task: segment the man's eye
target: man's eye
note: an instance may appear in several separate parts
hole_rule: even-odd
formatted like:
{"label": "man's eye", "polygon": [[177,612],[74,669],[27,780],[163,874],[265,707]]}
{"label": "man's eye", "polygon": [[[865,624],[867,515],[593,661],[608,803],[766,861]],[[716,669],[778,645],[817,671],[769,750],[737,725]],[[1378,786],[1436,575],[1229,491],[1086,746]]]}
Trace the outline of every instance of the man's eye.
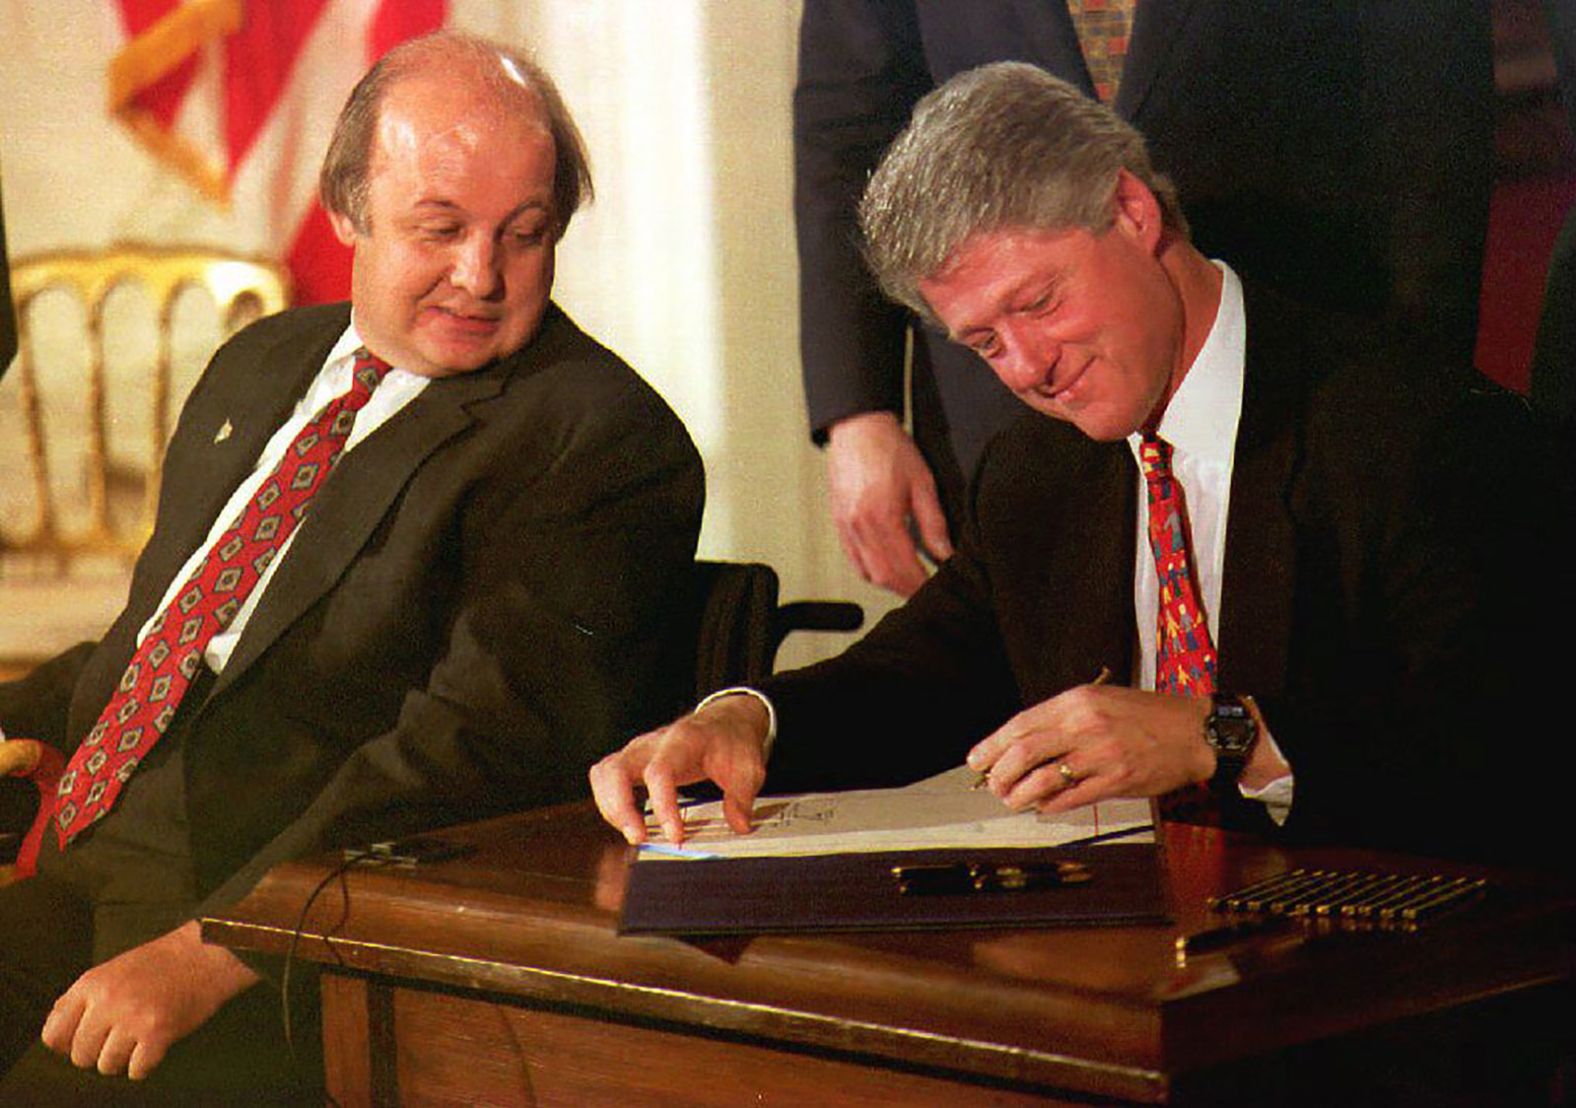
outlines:
{"label": "man's eye", "polygon": [[456,237],[461,229],[456,225],[444,224],[426,225],[418,228],[418,232],[422,238],[433,241],[445,241]]}

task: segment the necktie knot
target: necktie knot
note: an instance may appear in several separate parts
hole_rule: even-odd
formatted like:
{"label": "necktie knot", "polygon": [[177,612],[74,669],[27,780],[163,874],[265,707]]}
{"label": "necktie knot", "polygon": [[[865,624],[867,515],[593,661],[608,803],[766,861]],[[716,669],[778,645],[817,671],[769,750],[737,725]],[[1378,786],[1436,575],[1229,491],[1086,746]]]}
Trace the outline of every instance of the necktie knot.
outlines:
{"label": "necktie knot", "polygon": [[1171,477],[1171,464],[1173,449],[1172,444],[1152,433],[1144,435],[1140,443],[1139,454],[1141,468],[1146,481],[1153,482]]}
{"label": "necktie knot", "polygon": [[364,345],[354,353],[351,393],[360,395],[363,403],[373,392],[392,367],[389,363],[371,352]]}

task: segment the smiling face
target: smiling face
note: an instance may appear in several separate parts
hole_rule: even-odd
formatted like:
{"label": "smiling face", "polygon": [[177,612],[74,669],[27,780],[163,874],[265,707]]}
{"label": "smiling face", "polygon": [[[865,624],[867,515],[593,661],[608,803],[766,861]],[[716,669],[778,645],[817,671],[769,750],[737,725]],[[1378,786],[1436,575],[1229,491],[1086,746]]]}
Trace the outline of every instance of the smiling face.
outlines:
{"label": "smiling face", "polygon": [[423,376],[438,377],[469,372],[520,349],[535,333],[545,311],[554,275],[555,214],[552,210],[555,151],[545,120],[512,111],[465,80],[415,74],[390,87],[381,105],[369,167],[364,227],[358,229],[347,215],[331,215],[337,235],[354,249],[352,297],[356,326],[367,346],[393,364]]}
{"label": "smiling face", "polygon": [[[1074,423],[1086,436],[1099,441],[1117,440],[1157,420],[1186,370],[1183,297],[1162,260],[1164,237],[1153,198],[1135,179],[1127,178],[1117,189],[1115,222],[1105,231],[1006,229],[975,235],[957,249],[938,273],[919,283],[920,292],[953,339],[975,350],[1018,397],[1041,413]],[[1131,194],[1132,185],[1144,192],[1149,204]]]}

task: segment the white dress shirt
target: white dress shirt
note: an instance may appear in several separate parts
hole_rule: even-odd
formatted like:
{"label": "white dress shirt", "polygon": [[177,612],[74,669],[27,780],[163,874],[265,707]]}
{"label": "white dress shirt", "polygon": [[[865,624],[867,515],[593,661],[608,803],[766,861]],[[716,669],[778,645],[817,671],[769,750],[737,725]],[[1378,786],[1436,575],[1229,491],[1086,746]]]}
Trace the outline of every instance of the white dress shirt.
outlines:
{"label": "white dress shirt", "polygon": [[[331,349],[321,369],[288,418],[271,436],[247,478],[237,487],[215,519],[208,534],[176,574],[150,620],[138,632],[139,645],[147,635],[153,619],[167,608],[221,534],[236,520],[302,428],[329,403],[349,390],[355,352],[363,345],[353,321]],[[429,378],[393,367],[357,414],[344,448],[346,454],[411,401],[431,382]],[[232,622],[209,641],[204,653],[205,664],[216,673],[222,672],[239,638],[280,564],[286,559],[298,533],[293,531],[261,576]]]}
{"label": "white dress shirt", "polygon": [[[1166,408],[1155,433],[1173,446],[1172,475],[1181,485],[1189,522],[1190,552],[1211,641],[1219,643],[1219,619],[1235,442],[1241,413],[1245,370],[1247,324],[1240,281],[1228,265],[1215,261],[1223,276],[1219,306],[1210,332]],[[1155,689],[1159,595],[1157,573],[1148,537],[1148,493],[1140,467],[1138,482],[1134,601],[1140,647],[1139,688]],[[1294,777],[1289,773],[1256,790],[1241,786],[1243,796],[1261,801],[1277,824],[1284,824],[1293,801]],[[1137,462],[1143,434],[1136,432],[1127,440]],[[1282,754],[1267,734],[1260,737]]]}

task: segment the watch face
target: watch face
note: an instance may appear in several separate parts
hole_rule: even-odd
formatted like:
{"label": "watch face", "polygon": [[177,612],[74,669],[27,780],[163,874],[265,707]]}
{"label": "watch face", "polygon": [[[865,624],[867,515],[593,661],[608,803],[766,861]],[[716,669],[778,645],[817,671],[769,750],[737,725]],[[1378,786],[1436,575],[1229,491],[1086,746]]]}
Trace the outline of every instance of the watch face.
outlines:
{"label": "watch face", "polygon": [[1207,719],[1205,731],[1208,742],[1218,753],[1243,754],[1250,750],[1257,736],[1257,724],[1243,706],[1227,701],[1217,703],[1216,708]]}

